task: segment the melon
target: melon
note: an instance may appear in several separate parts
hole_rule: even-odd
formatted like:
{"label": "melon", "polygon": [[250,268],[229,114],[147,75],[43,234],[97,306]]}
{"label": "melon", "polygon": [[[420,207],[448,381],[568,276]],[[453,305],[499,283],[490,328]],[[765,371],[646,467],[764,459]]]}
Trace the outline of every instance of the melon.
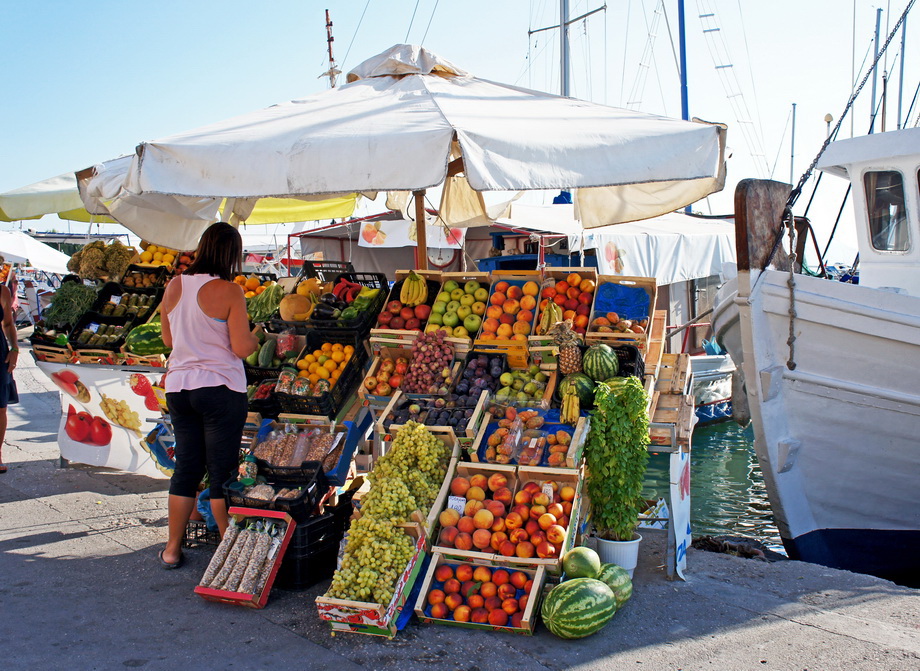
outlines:
{"label": "melon", "polygon": [[588,636],[596,632],[608,623],[615,613],[617,608],[615,596],[608,586],[601,581],[591,578],[579,578],[561,583],[553,588],[544,600],[541,610],[543,620],[549,630],[555,635],[565,639],[576,639]]}
{"label": "melon", "polygon": [[601,569],[602,563],[597,553],[589,547],[575,547],[567,552],[563,557],[562,566],[567,578],[595,578]]}
{"label": "melon", "polygon": [[593,406],[595,390],[595,382],[584,373],[572,373],[564,378],[559,384],[557,390],[560,399],[564,397],[566,390],[570,387],[574,388],[575,392],[579,399],[580,407],[584,409]]}
{"label": "melon", "polygon": [[582,371],[594,381],[602,381],[613,377],[617,374],[619,366],[619,359],[615,351],[608,345],[602,343],[598,343],[590,346],[588,350],[584,353],[582,360]]}
{"label": "melon", "polygon": [[632,581],[626,569],[611,563],[605,563],[595,578],[607,584],[614,594],[617,602],[617,609],[620,609],[632,595],[633,590]]}
{"label": "melon", "polygon": [[294,321],[294,315],[306,313],[310,311],[311,305],[311,301],[308,297],[297,294],[284,295],[279,305],[279,311],[281,320],[286,321]]}

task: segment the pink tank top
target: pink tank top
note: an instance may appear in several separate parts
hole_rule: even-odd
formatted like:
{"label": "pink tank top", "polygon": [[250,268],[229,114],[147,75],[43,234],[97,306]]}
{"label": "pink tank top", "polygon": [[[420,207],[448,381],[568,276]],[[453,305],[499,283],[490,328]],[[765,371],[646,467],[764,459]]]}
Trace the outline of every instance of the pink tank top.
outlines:
{"label": "pink tank top", "polygon": [[211,275],[197,274],[193,275],[178,275],[173,281],[181,281],[182,294],[177,304],[168,314],[173,344],[173,348],[168,360],[168,372],[166,380],[166,392],[172,392],[224,385],[231,390],[246,393],[246,379],[242,360],[232,352],[227,323],[210,317],[204,313],[198,302],[198,294],[202,286],[217,278]]}

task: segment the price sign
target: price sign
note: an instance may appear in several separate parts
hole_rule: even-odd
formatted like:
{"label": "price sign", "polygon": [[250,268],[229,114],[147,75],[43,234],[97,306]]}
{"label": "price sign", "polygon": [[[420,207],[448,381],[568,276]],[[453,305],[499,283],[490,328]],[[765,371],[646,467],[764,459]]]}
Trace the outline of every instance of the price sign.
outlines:
{"label": "price sign", "polygon": [[462,515],[464,512],[467,501],[465,497],[461,497],[450,495],[448,499],[447,507],[453,509]]}
{"label": "price sign", "polygon": [[109,299],[109,303],[110,302],[117,306],[120,304],[121,300],[121,295],[117,295],[113,294]]}
{"label": "price sign", "polygon": [[544,483],[542,486],[542,492],[552,501],[554,497],[554,492],[552,486],[548,483]]}
{"label": "price sign", "polygon": [[92,333],[96,333],[98,330],[100,326],[100,324],[93,322],[87,326],[87,329],[91,331]]}

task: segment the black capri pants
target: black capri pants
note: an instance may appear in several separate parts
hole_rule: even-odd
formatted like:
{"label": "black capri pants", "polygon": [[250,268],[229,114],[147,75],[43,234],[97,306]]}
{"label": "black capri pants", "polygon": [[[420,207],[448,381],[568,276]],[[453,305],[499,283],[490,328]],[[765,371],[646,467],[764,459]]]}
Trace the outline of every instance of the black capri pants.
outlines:
{"label": "black capri pants", "polygon": [[167,405],[175,436],[175,469],[170,481],[169,494],[185,497],[194,498],[206,471],[209,475],[211,499],[224,499],[223,486],[238,469],[240,446],[248,409],[247,395],[221,386],[166,393]]}

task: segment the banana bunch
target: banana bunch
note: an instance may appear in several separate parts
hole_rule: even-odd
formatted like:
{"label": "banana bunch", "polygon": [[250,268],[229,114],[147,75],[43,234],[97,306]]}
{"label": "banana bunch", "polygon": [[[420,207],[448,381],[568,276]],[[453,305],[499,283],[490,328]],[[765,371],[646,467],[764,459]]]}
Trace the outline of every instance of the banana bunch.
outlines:
{"label": "banana bunch", "polygon": [[410,270],[409,274],[403,282],[400,294],[400,302],[407,307],[414,307],[426,303],[428,296],[428,288],[426,280],[415,272]]}
{"label": "banana bunch", "polygon": [[536,329],[536,335],[542,335],[547,334],[552,326],[558,322],[563,321],[563,314],[562,307],[549,299],[543,311]]}
{"label": "banana bunch", "polygon": [[568,387],[563,396],[560,412],[560,422],[574,426],[578,421],[580,414],[580,404],[578,396],[574,389]]}

